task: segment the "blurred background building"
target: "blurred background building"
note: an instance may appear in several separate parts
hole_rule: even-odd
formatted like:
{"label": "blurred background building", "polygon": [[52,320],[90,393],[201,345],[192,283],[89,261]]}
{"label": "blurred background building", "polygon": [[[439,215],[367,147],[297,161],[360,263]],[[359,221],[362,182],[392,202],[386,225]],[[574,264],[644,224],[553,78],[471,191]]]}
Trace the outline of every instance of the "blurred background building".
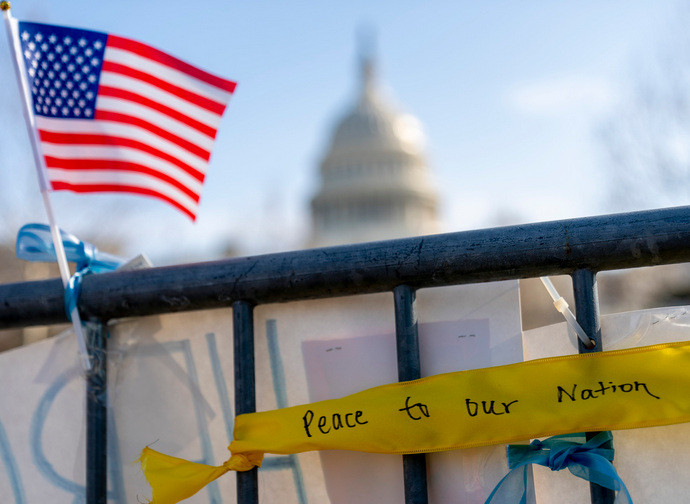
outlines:
{"label": "blurred background building", "polygon": [[378,79],[374,55],[362,53],[360,57],[360,71],[357,95],[352,106],[336,124],[331,135],[326,153],[319,166],[319,188],[311,203],[312,231],[308,246],[317,247],[430,234],[439,232],[439,199],[425,155],[425,139],[421,124],[416,117],[396,110]]}

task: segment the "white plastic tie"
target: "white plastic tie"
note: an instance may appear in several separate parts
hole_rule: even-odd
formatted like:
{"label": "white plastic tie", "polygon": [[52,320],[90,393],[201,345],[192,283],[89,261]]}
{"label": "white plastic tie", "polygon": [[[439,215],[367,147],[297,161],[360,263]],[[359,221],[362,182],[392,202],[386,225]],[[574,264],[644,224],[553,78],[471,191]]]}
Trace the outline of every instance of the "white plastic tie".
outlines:
{"label": "white plastic tie", "polygon": [[555,308],[563,315],[567,322],[573,329],[579,338],[587,348],[592,348],[595,344],[594,340],[589,337],[577,321],[568,304],[562,296],[558,293],[550,279],[547,277],[539,277],[552,298]]}

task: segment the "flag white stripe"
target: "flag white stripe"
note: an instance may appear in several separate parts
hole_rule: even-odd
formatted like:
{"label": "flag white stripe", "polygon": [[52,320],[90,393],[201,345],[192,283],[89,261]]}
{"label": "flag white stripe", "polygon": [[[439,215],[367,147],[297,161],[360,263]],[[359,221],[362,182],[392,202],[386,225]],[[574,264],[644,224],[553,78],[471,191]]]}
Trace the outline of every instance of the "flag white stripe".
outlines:
{"label": "flag white stripe", "polygon": [[57,133],[93,134],[124,138],[139,141],[164,152],[174,157],[203,173],[207,171],[208,161],[169,141],[141,127],[107,120],[90,120],[74,119],[68,121],[61,119],[36,116],[36,122],[38,129]]}
{"label": "flag white stripe", "polygon": [[104,61],[109,61],[121,64],[139,70],[194,93],[201,95],[218,103],[224,105],[230,100],[231,93],[210,84],[173,68],[126,50],[107,46],[104,55]]}
{"label": "flag white stripe", "polygon": [[101,74],[100,85],[108,86],[127,91],[131,91],[144,97],[171,108],[216,130],[220,126],[221,115],[212,112],[193,104],[158,87],[134,78],[112,72],[104,71]]}
{"label": "flag white stripe", "polygon": [[156,170],[176,180],[197,194],[201,194],[202,183],[180,168],[160,158],[132,148],[122,147],[79,145],[62,145],[43,143],[43,151],[45,155],[67,160],[109,160],[136,163]]}
{"label": "flag white stripe", "polygon": [[152,176],[134,172],[129,172],[102,170],[90,170],[86,172],[49,168],[48,170],[51,181],[56,182],[63,182],[75,185],[87,185],[91,184],[129,186],[151,189],[164,195],[177,202],[193,214],[196,214],[198,204],[187,195],[176,188]]}
{"label": "flag white stripe", "polygon": [[96,110],[117,113],[134,116],[150,122],[156,126],[188,141],[196,145],[205,150],[210,152],[213,146],[214,139],[183,123],[166,115],[145,106],[122,99],[103,96],[98,96],[96,104]]}

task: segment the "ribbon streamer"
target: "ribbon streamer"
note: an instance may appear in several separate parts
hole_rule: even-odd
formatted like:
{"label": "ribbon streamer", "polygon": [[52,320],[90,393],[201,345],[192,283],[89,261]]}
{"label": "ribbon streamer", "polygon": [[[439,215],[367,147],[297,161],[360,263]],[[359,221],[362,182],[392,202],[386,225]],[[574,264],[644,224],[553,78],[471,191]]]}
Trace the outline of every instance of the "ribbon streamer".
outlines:
{"label": "ribbon streamer", "polygon": [[[80,240],[75,236],[64,231],[60,230],[60,234],[68,261],[76,264],[76,272],[71,277],[65,289],[65,310],[68,318],[71,322],[71,313],[77,306],[82,280],[85,275],[92,273],[99,273],[112,271],[125,263],[124,259],[98,250],[94,245]],[[25,225],[19,230],[15,248],[16,256],[20,259],[32,262],[56,262],[56,253],[49,226],[42,224],[33,223]]]}
{"label": "ribbon streamer", "polygon": [[[94,273],[113,271],[123,264],[124,260],[113,255],[99,251],[95,246],[87,242],[83,242],[75,236],[64,231],[60,230],[61,236],[68,261],[76,263],[77,270],[88,268]],[[56,253],[48,225],[32,223],[23,226],[18,233],[15,250],[17,258],[32,262],[56,262]]]}
{"label": "ribbon streamer", "polygon": [[[511,445],[507,446],[508,465],[511,470],[496,486],[484,504],[496,504],[506,502],[524,504],[529,503],[528,496],[534,495],[534,483],[527,470],[531,464],[541,465],[557,471],[567,468],[573,475],[618,492],[614,504],[632,504],[632,500],[626,487],[612,464],[615,451],[604,446],[613,439],[609,431],[599,433],[587,442],[584,433],[558,435],[542,440],[536,440],[528,445]],[[516,495],[520,495],[519,501]]]}
{"label": "ribbon streamer", "polygon": [[[690,341],[614,351],[540,359],[515,364],[443,374],[412,381],[383,385],[340,398],[280,409],[239,415],[235,418],[230,461],[219,467],[247,470],[266,453],[289,454],[315,450],[339,449],[388,454],[427,453],[505,443],[583,431],[590,432],[658,426],[690,421]],[[573,444],[573,440],[562,437],[553,441],[536,443],[527,449],[513,448],[512,452],[538,452],[538,459],[553,468],[566,466],[598,483],[624,489],[607,459],[613,457],[601,445],[602,436],[582,445]],[[181,494],[175,493],[175,486],[187,470],[196,475],[201,470],[207,476],[194,479],[197,484],[219,476],[214,467],[185,462],[147,449],[142,457],[144,472],[154,489],[154,504],[172,504],[189,496],[187,485]],[[166,464],[183,472],[165,471]],[[151,479],[149,471],[153,466],[155,477]],[[170,498],[158,498],[162,491]]]}

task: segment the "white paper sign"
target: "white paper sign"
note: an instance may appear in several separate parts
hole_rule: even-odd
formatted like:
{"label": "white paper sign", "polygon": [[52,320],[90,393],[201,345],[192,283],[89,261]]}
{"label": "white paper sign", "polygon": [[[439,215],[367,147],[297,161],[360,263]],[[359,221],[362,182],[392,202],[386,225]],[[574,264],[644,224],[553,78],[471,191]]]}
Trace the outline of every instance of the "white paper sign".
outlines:
{"label": "white paper sign", "polygon": [[[378,385],[398,381],[393,304],[392,294],[383,294],[260,307],[257,313],[257,331],[271,319],[288,370],[287,391],[290,405],[338,397]],[[522,359],[519,304],[517,282],[498,283],[425,290],[418,293],[418,312],[422,374],[426,375],[517,362]],[[324,451],[319,453],[331,504],[359,502],[397,504],[404,501],[402,456],[341,451]],[[426,459],[431,504],[452,502],[483,503],[495,485],[507,471],[504,446],[432,454]],[[266,349],[258,349],[257,358],[264,359]],[[272,409],[275,405],[268,401],[259,409]]]}
{"label": "white paper sign", "polygon": [[[108,503],[128,504],[148,501],[151,491],[136,462],[143,447],[151,444],[159,451],[203,463],[219,465],[228,458],[234,418],[232,331],[232,313],[230,309],[144,318],[122,322],[110,331],[108,350],[109,411],[108,416]],[[29,504],[37,502],[76,504],[85,502],[85,383],[79,364],[74,336],[66,335],[0,354],[0,503]],[[273,462],[259,472],[262,500],[291,504],[323,501],[323,483],[318,481],[307,490],[308,473],[321,473],[304,467],[288,457],[272,457]],[[186,501],[192,503],[236,503],[235,475],[229,473]],[[272,387],[264,393],[275,395]]]}
{"label": "white paper sign", "polygon": [[72,337],[54,339],[0,354],[0,462],[0,494],[2,502],[16,503],[53,502],[83,502],[84,486],[85,448],[84,435],[85,387],[78,368],[76,340]]}

